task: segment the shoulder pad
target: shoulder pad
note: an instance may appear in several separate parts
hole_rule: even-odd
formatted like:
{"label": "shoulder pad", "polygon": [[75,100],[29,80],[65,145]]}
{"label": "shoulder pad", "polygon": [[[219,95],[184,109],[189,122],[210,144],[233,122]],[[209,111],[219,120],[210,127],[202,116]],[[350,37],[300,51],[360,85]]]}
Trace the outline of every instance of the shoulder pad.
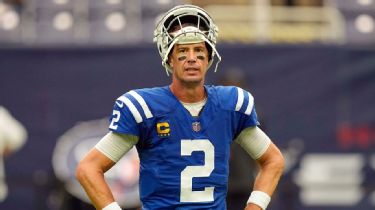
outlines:
{"label": "shoulder pad", "polygon": [[232,86],[217,86],[217,93],[219,101],[223,108],[243,113],[243,114],[250,115],[252,110],[254,106],[254,99],[252,95],[247,91],[242,89],[243,88]]}
{"label": "shoulder pad", "polygon": [[126,93],[122,96],[117,99],[125,104],[136,119],[138,119],[137,122],[141,122],[145,119],[149,119],[155,116],[169,111],[174,106],[176,102],[170,94],[168,94],[168,90],[164,87],[159,88],[149,88],[133,90]]}
{"label": "shoulder pad", "polygon": [[139,123],[143,122],[144,118],[148,119],[153,117],[153,115],[148,105],[143,97],[136,91],[132,90],[119,97],[116,101],[117,107],[118,105],[121,109],[125,105],[129,110],[133,116],[137,123]]}

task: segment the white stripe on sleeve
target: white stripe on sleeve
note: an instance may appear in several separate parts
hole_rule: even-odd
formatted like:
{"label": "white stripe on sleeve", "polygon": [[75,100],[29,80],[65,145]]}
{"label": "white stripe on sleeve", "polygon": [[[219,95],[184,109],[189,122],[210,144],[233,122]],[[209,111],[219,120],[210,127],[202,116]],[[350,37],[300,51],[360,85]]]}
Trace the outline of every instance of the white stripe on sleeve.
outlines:
{"label": "white stripe on sleeve", "polygon": [[141,115],[135,106],[129,99],[124,96],[122,96],[117,99],[118,100],[119,100],[123,102],[129,109],[135,119],[137,123],[141,123],[143,120]]}
{"label": "white stripe on sleeve", "polygon": [[136,92],[132,90],[128,93],[131,94],[138,102],[141,106],[144,112],[147,119],[152,118],[153,116],[148,106],[142,96],[141,96]]}
{"label": "white stripe on sleeve", "polygon": [[235,111],[239,111],[241,108],[243,104],[244,100],[244,94],[242,89],[237,87],[238,96],[237,101],[236,108],[235,106]]}
{"label": "white stripe on sleeve", "polygon": [[252,110],[254,106],[254,100],[253,96],[249,93],[247,92],[249,100],[248,99],[248,104],[247,108],[245,112],[246,115],[250,115]]}

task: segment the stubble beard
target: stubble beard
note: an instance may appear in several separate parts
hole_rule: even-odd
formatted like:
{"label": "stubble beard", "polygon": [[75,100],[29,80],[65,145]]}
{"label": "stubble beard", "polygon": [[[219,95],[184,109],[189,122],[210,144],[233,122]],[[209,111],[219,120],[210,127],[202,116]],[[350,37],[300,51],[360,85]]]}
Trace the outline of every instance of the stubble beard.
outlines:
{"label": "stubble beard", "polygon": [[203,78],[191,79],[186,79],[177,75],[175,75],[175,79],[183,86],[185,87],[192,88],[199,86],[204,83],[204,78],[202,77]]}

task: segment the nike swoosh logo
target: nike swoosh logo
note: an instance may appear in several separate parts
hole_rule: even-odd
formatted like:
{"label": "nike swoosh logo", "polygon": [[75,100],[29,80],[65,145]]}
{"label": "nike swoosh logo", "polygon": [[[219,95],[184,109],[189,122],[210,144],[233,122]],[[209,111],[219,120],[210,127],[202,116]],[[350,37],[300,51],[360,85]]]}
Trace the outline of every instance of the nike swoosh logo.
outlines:
{"label": "nike swoosh logo", "polygon": [[122,103],[124,102],[120,102],[116,101],[117,107],[118,105],[121,109],[122,108],[124,104]]}

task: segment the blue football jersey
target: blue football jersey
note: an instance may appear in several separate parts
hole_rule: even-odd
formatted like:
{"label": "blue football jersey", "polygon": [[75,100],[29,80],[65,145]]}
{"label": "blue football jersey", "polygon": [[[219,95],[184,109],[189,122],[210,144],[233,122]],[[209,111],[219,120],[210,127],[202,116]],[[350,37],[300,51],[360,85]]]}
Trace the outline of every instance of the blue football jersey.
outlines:
{"label": "blue football jersey", "polygon": [[139,136],[137,147],[140,160],[140,196],[142,203],[142,209],[146,210],[191,209],[226,209],[226,199],[229,168],[230,145],[237,136],[244,128],[259,125],[254,106],[254,99],[250,93],[240,88],[231,86],[205,86],[208,97],[206,103],[198,117],[193,117],[172,93],[168,86],[156,88],[133,90],[124,94],[116,100],[109,128],[114,132]]}

